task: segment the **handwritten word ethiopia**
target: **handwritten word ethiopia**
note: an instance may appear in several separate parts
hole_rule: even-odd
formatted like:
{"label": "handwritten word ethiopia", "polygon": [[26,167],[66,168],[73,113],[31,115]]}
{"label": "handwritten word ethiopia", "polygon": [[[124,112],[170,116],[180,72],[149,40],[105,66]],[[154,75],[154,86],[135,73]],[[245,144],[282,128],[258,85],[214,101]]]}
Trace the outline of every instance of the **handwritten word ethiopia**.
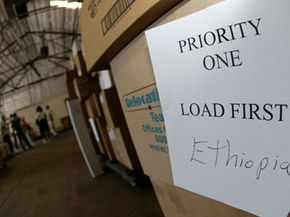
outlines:
{"label": "handwritten word ethiopia", "polygon": [[[208,31],[204,33],[189,37],[185,39],[178,41],[178,45],[180,53],[192,52],[204,48],[213,46],[217,44],[221,44],[237,40],[245,39],[249,37],[257,36],[261,35],[260,29],[261,17],[254,20],[250,20],[233,24],[225,27],[218,28],[214,30]],[[224,67],[235,67],[242,66],[243,62],[240,57],[240,50],[237,49],[224,52],[220,54],[206,55],[203,59],[203,65],[206,70],[220,69]]]}

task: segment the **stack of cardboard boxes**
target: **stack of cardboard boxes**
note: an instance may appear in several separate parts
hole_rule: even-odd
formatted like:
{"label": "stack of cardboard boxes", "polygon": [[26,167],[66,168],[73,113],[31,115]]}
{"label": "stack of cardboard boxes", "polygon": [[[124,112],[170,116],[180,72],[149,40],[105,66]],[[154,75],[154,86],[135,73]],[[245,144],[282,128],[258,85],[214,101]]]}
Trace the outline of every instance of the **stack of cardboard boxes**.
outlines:
{"label": "stack of cardboard boxes", "polygon": [[89,115],[86,109],[85,104],[86,99],[88,98],[91,92],[98,90],[98,87],[94,85],[91,75],[87,73],[86,66],[83,58],[82,53],[74,43],[73,50],[73,70],[66,72],[66,79],[69,96],[66,100],[66,104],[78,143],[90,173],[94,177],[103,174],[103,164],[100,160],[98,147],[94,138],[94,131],[91,130],[89,126]]}
{"label": "stack of cardboard boxes", "polygon": [[[113,77],[116,88],[101,91],[99,99],[105,115],[109,137],[113,145],[116,158],[130,169],[132,165],[128,164],[128,158],[135,162],[130,155],[132,152],[131,148],[135,147],[139,159],[144,173],[150,177],[159,202],[166,217],[213,216],[243,217],[252,215],[226,205],[181,189],[174,186],[173,181],[167,143],[164,121],[155,80],[145,37],[143,30],[156,19],[160,17],[151,27],[156,26],[200,10],[216,3],[221,0],[198,0],[184,1],[169,11],[167,11],[181,1],[161,1],[156,0],[148,1],[133,1],[113,0],[109,1],[94,1],[95,5],[90,1],[85,1],[80,14],[82,37],[86,54],[86,62],[89,70],[103,69],[110,62]],[[126,147],[132,141],[125,141],[123,130],[126,131],[128,127],[134,146]],[[127,150],[128,156],[121,155],[123,149]],[[119,121],[122,113],[125,117],[127,125],[124,120]],[[137,32],[141,33],[132,41]],[[114,144],[119,140],[124,140],[118,144]],[[123,139],[119,138],[122,133]],[[131,43],[125,46],[129,42]]]}

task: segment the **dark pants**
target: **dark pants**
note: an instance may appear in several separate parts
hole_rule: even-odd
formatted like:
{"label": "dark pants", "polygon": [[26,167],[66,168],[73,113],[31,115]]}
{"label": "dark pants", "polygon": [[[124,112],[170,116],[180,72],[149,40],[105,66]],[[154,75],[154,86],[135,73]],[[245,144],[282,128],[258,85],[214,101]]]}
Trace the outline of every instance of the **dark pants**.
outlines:
{"label": "dark pants", "polygon": [[11,154],[14,154],[13,145],[13,144],[11,140],[9,135],[4,135],[3,137],[3,141],[8,144]]}
{"label": "dark pants", "polygon": [[24,151],[25,149],[23,144],[23,140],[25,144],[26,142],[26,145],[30,148],[28,149],[32,148],[32,147],[29,142],[23,131],[17,131],[17,135],[19,139],[20,145]]}

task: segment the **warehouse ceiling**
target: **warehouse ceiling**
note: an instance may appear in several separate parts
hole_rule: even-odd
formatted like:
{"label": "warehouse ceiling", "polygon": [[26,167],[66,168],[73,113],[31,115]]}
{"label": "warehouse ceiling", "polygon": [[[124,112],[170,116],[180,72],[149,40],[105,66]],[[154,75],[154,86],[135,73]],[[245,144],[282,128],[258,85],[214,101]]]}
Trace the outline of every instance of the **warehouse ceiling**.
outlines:
{"label": "warehouse ceiling", "polygon": [[10,93],[23,87],[37,83],[53,77],[61,76],[64,71],[71,69],[70,60],[72,44],[73,40],[80,36],[79,31],[78,10],[54,7],[49,6],[50,4],[49,0],[0,0],[0,95]]}

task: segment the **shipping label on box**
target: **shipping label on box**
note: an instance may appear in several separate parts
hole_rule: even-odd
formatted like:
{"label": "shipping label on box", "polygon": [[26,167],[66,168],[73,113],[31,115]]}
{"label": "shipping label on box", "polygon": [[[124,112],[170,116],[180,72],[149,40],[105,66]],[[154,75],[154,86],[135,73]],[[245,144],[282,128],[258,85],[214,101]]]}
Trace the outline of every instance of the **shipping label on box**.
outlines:
{"label": "shipping label on box", "polygon": [[153,151],[168,153],[167,140],[165,132],[164,121],[163,115],[161,111],[155,108],[160,108],[159,96],[158,93],[157,88],[155,83],[148,85],[123,95],[122,100],[123,98],[123,105],[127,113],[141,112],[147,116],[146,121],[140,122],[140,126],[143,133],[147,134],[151,139],[149,140],[154,141],[149,144],[147,148]]}

